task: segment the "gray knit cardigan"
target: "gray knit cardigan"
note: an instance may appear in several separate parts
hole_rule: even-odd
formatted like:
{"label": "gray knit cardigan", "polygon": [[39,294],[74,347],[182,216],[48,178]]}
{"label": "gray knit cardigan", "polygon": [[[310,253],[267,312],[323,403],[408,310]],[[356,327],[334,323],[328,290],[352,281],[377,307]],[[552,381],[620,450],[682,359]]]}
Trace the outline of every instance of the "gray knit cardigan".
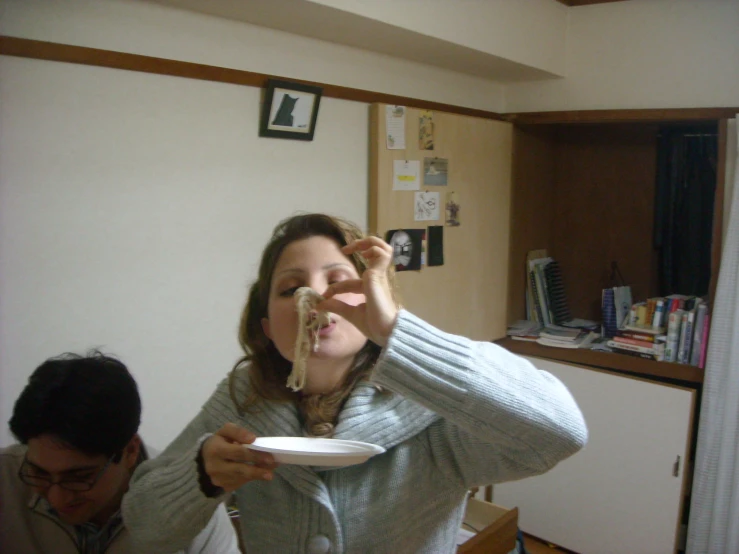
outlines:
{"label": "gray knit cardigan", "polygon": [[[360,465],[334,469],[287,465],[279,466],[272,482],[255,481],[242,486],[236,493],[244,542],[248,553],[451,553],[464,512],[466,492],[470,487],[514,480],[543,473],[584,446],[588,433],[581,413],[569,392],[556,378],[493,343],[473,341],[438,330],[404,310],[372,374],[371,383],[359,383],[340,413],[334,438],[376,443],[388,450]],[[123,517],[140,552],[162,553],[183,548],[205,526],[223,497],[207,498],[199,488],[196,458],[201,441],[227,422],[236,422],[260,436],[303,436],[296,407],[285,403],[261,403],[257,412],[239,416],[224,380],[192,421],[161,456],[138,467],[123,503]],[[243,399],[250,387],[246,375],[238,380],[237,392]],[[373,383],[388,390],[380,392]]]}

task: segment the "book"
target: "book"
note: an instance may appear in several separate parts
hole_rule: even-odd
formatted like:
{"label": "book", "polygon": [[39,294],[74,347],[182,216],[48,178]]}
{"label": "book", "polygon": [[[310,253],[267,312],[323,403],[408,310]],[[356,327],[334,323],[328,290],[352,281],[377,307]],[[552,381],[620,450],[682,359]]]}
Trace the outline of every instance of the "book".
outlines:
{"label": "book", "polygon": [[576,328],[587,331],[596,331],[600,328],[600,324],[595,321],[579,318],[574,318],[561,324],[561,326],[572,328]]}
{"label": "book", "polygon": [[641,324],[648,327],[653,325],[653,319],[656,308],[658,298],[649,298],[646,302],[646,315],[644,320]]}
{"label": "book", "polygon": [[534,305],[534,299],[531,293],[531,272],[527,270],[526,273],[526,319],[533,321],[538,321],[536,314],[536,309]]}
{"label": "book", "polygon": [[537,335],[523,335],[519,336],[511,336],[510,338],[514,340],[532,342],[537,342],[540,337]]}
{"label": "book", "polygon": [[657,354],[651,354],[634,351],[625,349],[621,349],[616,347],[611,347],[611,351],[614,353],[627,355],[637,357],[654,361],[663,361]]}
{"label": "book", "polygon": [[[646,302],[637,302],[632,305],[629,320],[626,325],[638,326],[643,318],[645,313],[646,307]],[[639,308],[644,306],[644,310],[640,313]]]}
{"label": "book", "polygon": [[680,336],[682,316],[685,311],[681,309],[678,309],[668,314],[668,319],[667,340],[665,354],[665,360],[672,362],[676,362],[679,349]]}
{"label": "book", "polygon": [[641,332],[622,329],[617,331],[616,336],[620,337],[629,338],[645,342],[655,342],[656,338],[662,336],[648,333],[643,333]]}
{"label": "book", "polygon": [[654,341],[648,342],[621,336],[617,336],[613,338],[613,341],[619,343],[628,344],[636,346],[640,346],[646,348],[654,348]]}
{"label": "book", "polygon": [[508,326],[506,333],[509,336],[513,338],[522,337],[531,337],[538,338],[541,326],[538,322],[529,320],[519,320]]}
{"label": "book", "polygon": [[636,320],[634,326],[642,328],[647,328],[647,307],[646,303],[641,303],[637,305],[637,313]]}
{"label": "book", "polygon": [[637,326],[631,325],[626,325],[623,330],[653,335],[662,335],[666,332],[664,326],[657,329],[655,329],[652,327],[644,327],[636,325]]}
{"label": "book", "polygon": [[677,361],[678,363],[687,364],[690,359],[690,351],[692,344],[692,330],[694,317],[694,313],[691,311],[684,311],[681,317],[681,325],[680,336],[678,346]]}
{"label": "book", "polygon": [[657,300],[652,322],[652,327],[657,328],[661,327],[663,323],[664,309],[664,300],[660,298]]}
{"label": "book", "polygon": [[533,261],[538,259],[547,257],[547,251],[541,250],[532,250],[527,253],[525,265],[525,271],[527,278],[526,291],[526,295],[528,310],[528,319],[538,321],[543,323],[540,305],[538,299],[538,292],[536,289],[536,281],[533,272]]}
{"label": "book", "polygon": [[582,335],[582,331],[577,328],[570,328],[552,325],[547,325],[540,332],[540,336],[544,338],[563,341],[575,341]]}
{"label": "book", "polygon": [[531,311],[530,318],[538,322],[543,323],[543,318],[539,300],[535,276],[533,271],[529,271],[529,285],[527,288],[527,296],[531,295]]}
{"label": "book", "polygon": [[535,268],[544,296],[544,302],[543,307],[546,307],[547,313],[547,317],[549,324],[555,324],[555,319],[550,298],[549,288],[546,277],[545,270],[548,264],[553,261],[550,257],[542,263],[537,264]]}
{"label": "book", "polygon": [[573,349],[580,348],[586,348],[598,337],[597,333],[589,332],[591,333],[584,333],[575,340],[571,341],[551,339],[544,337],[540,337],[536,342],[543,345],[548,346]]}
{"label": "book", "polygon": [[686,309],[685,305],[686,301],[690,300],[693,296],[678,294],[673,294],[668,296],[664,298],[670,300],[670,309],[667,311],[674,311],[678,309]]}
{"label": "book", "polygon": [[553,259],[549,258],[541,258],[529,260],[529,266],[534,279],[534,287],[536,291],[537,311],[542,316],[540,320],[542,324],[551,324],[553,321],[551,311],[548,304],[546,286],[543,271],[543,266],[549,263]]}
{"label": "book", "polygon": [[563,323],[572,319],[565,294],[560,267],[556,260],[553,260],[543,267],[547,289],[547,297],[553,316],[553,322],[559,326]]}
{"label": "book", "polygon": [[607,288],[602,290],[602,299],[601,303],[602,315],[602,336],[613,337],[618,329],[617,322],[617,317],[615,303],[615,294],[613,288]]}
{"label": "book", "polygon": [[641,352],[647,354],[659,355],[664,356],[664,345],[660,344],[655,344],[650,347],[645,347],[626,343],[618,342],[614,340],[610,340],[605,344],[612,348],[618,348],[637,352]]}

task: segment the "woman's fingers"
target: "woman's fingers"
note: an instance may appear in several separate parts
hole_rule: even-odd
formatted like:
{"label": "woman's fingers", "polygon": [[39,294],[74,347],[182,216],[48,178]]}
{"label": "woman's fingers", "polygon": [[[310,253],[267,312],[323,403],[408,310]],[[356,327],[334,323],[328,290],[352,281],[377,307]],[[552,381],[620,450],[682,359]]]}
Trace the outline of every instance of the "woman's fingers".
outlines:
{"label": "woman's fingers", "polygon": [[231,462],[222,462],[217,465],[209,472],[209,476],[213,484],[227,491],[232,491],[253,480],[260,480],[271,481],[274,477],[273,470],[250,465]]}
{"label": "woman's fingers", "polygon": [[250,449],[243,445],[253,443],[256,437],[253,433],[232,423],[227,423],[218,432],[203,443],[202,452],[204,467],[213,484],[229,491],[233,491],[249,481],[257,479],[268,480],[273,479],[273,471],[278,465],[271,454]]}
{"label": "woman's fingers", "polygon": [[206,441],[207,449],[204,448],[204,455],[206,455],[212,460],[224,460],[229,462],[244,463],[267,467],[274,467],[277,465],[272,455],[269,453],[252,450],[240,444],[229,442],[217,435]]}
{"label": "woman's fingers", "polygon": [[[341,251],[346,255],[359,254],[367,261],[367,268],[360,279],[354,279],[332,284],[323,295],[329,300],[318,304],[317,309],[324,311],[330,311],[338,314],[351,322],[371,340],[381,346],[386,343],[397,318],[397,309],[388,278],[388,270],[392,262],[393,248],[378,237],[371,236],[348,243]],[[333,297],[342,293],[364,294],[366,302],[358,306],[342,303]]]}
{"label": "woman's fingers", "polygon": [[383,247],[378,245],[374,245],[363,251],[362,254],[367,260],[388,259],[391,257],[392,252],[391,248],[389,251]]}
{"label": "woman's fingers", "polygon": [[350,254],[356,252],[360,252],[376,245],[381,246],[383,245],[388,247],[392,253],[392,248],[385,241],[378,237],[374,236],[369,236],[364,238],[353,241],[342,248],[345,254]]}
{"label": "woman's fingers", "polygon": [[273,467],[277,465],[272,455],[268,453],[251,450],[244,446],[231,443],[226,443],[216,446],[215,454],[222,459],[232,462],[245,463],[267,467]]}
{"label": "woman's fingers", "polygon": [[222,426],[220,430],[216,434],[231,442],[242,444],[248,444],[253,443],[256,438],[256,436],[248,430],[233,423],[229,422]]}
{"label": "woman's fingers", "polygon": [[383,264],[388,264],[392,257],[392,247],[378,237],[372,236],[352,242],[342,248],[342,252],[346,255],[350,255],[354,253],[358,253],[366,259],[371,267]]}
{"label": "woman's fingers", "polygon": [[338,294],[347,293],[362,294],[364,293],[363,282],[361,279],[349,279],[344,281],[340,281],[332,284],[324,291],[323,296],[328,299]]}

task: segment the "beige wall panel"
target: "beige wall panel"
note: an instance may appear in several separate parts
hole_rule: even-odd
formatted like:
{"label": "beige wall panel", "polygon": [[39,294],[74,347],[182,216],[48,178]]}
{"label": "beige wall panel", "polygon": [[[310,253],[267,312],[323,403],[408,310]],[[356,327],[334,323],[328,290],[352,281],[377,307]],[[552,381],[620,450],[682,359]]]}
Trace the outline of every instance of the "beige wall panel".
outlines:
{"label": "beige wall panel", "polygon": [[371,109],[369,228],[384,237],[386,230],[401,228],[426,228],[432,225],[445,225],[445,214],[442,208],[439,221],[414,221],[414,191],[392,191],[394,160],[420,160],[423,173],[423,157],[447,158],[449,162],[448,186],[421,186],[422,190],[439,191],[442,205],[447,192],[458,192],[461,207],[459,227],[444,227],[444,265],[436,267],[423,266],[421,271],[407,271],[397,274],[403,305],[416,314],[443,329],[479,340],[488,340],[504,336],[507,319],[508,271],[511,181],[512,124],[438,112],[434,112],[435,134],[435,148],[432,152],[418,149],[419,109],[408,109],[406,115],[406,150],[388,150],[385,141],[385,104],[374,104]]}

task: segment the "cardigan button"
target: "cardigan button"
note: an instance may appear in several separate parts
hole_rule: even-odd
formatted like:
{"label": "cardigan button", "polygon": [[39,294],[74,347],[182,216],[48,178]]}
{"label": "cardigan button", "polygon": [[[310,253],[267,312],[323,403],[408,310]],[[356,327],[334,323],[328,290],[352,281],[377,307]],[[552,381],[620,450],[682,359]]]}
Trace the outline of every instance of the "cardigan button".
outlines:
{"label": "cardigan button", "polygon": [[331,548],[331,543],[329,539],[324,535],[316,535],[309,540],[308,545],[308,550],[309,554],[326,554],[330,552]]}

